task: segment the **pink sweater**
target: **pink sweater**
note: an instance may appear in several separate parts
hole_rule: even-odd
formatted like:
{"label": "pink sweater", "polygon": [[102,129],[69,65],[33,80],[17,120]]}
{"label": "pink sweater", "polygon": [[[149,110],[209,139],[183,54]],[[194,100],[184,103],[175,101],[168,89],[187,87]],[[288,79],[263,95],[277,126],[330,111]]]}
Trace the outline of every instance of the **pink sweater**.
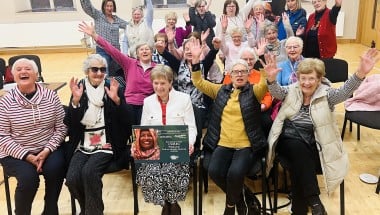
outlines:
{"label": "pink sweater", "polygon": [[151,69],[152,70],[156,64],[153,62],[151,62],[151,66],[145,71],[138,60],[122,53],[99,35],[96,41],[107,53],[111,55],[114,60],[121,66],[124,71],[124,75],[126,80],[126,88],[124,94],[127,103],[134,105],[143,105],[143,99],[152,94],[153,94],[153,87],[150,78]]}

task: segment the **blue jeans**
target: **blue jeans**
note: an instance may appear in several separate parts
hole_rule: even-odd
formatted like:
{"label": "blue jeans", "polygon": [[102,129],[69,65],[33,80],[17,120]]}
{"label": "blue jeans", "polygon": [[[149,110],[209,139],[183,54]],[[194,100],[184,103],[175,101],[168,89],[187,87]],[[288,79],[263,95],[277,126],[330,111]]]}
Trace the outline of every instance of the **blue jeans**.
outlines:
{"label": "blue jeans", "polygon": [[244,179],[247,174],[252,166],[254,161],[251,147],[249,147],[237,150],[236,149],[219,146],[213,151],[211,156],[210,163],[208,169],[209,174],[212,179],[226,194],[226,203],[229,205],[235,205],[240,199],[241,193],[243,189],[244,183]]}
{"label": "blue jeans", "polygon": [[107,63],[107,69],[106,73],[108,77],[109,74],[109,72],[108,68],[111,64],[112,59],[110,55],[102,48],[98,46],[96,46],[96,53],[100,55],[104,58],[106,59]]}
{"label": "blue jeans", "polygon": [[[9,156],[0,160],[3,167],[8,175],[16,178],[17,182],[15,193],[15,215],[30,215],[33,201],[40,183],[39,174],[36,170],[36,167],[27,161],[21,160]],[[63,150],[59,148],[48,156],[43,166],[41,175],[43,175],[45,180],[45,193],[44,200],[45,202],[43,214],[58,215],[58,208],[57,204],[65,175],[66,169]]]}

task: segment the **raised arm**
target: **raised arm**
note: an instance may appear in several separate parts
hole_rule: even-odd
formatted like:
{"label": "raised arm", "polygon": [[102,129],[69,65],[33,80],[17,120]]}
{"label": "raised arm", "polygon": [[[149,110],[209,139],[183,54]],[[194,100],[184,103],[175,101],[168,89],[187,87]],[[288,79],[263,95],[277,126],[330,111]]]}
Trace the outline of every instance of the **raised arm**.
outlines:
{"label": "raised arm", "polygon": [[150,29],[154,29],[152,27],[154,15],[153,11],[153,7],[152,0],[146,0],[146,9],[145,20],[147,24],[147,25]]}
{"label": "raised arm", "polygon": [[101,11],[96,9],[97,8],[94,8],[90,0],[80,0],[80,1],[83,11],[91,17],[95,19],[98,15],[102,13]]}

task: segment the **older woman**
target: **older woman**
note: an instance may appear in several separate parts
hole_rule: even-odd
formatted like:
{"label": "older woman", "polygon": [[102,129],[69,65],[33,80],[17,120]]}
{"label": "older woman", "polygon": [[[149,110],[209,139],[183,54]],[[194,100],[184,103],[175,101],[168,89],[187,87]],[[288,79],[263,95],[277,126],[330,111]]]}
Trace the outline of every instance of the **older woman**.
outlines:
{"label": "older woman", "polygon": [[[230,40],[232,39],[229,35],[231,29],[238,28],[236,27],[240,28],[243,33],[243,41],[246,41],[247,39],[246,29],[244,27],[244,21],[247,19],[251,9],[253,5],[256,0],[249,0],[245,6],[240,10],[238,2],[235,0],[225,0],[223,8],[223,15],[226,15],[229,23],[228,27],[224,33],[227,33],[227,39]],[[219,35],[223,32],[221,22],[217,22],[216,25],[216,35]]]}
{"label": "older woman", "polygon": [[293,36],[291,36],[286,40],[285,44],[285,48],[288,58],[288,59],[278,63],[278,67],[282,70],[278,73],[277,78],[277,82],[282,86],[290,85],[291,84],[298,81],[297,80],[296,72],[299,64],[304,58],[301,54],[302,54],[303,46],[303,42],[301,38]]}
{"label": "older woman", "polygon": [[[286,11],[284,12],[288,15],[290,23],[291,24],[294,35],[295,35],[298,28],[305,28],[307,20],[306,17],[306,11],[302,8],[301,4],[301,0],[286,0],[286,6],[285,4]],[[284,27],[283,20],[281,19],[278,24],[278,36],[279,40],[286,39],[287,35],[286,31]]]}
{"label": "older woman", "polygon": [[58,215],[58,208],[57,204],[66,170],[65,163],[64,154],[60,147],[61,143],[66,135],[68,129],[63,122],[64,112],[62,105],[56,93],[36,83],[38,76],[38,67],[34,61],[25,58],[21,58],[14,63],[12,67],[12,73],[17,86],[6,94],[0,101],[0,161],[5,171],[10,176],[16,177],[17,183],[15,194],[15,214],[31,214],[32,204],[40,182],[39,175],[43,175],[45,179],[45,205],[42,214],[47,214]]}
{"label": "older woman", "polygon": [[105,79],[105,74],[107,63],[103,57],[97,54],[92,54],[83,62],[83,68],[86,78],[79,81],[73,78],[70,81],[70,87],[72,94],[65,123],[69,126],[69,131],[70,143],[75,151],[71,159],[66,178],[66,183],[70,192],[79,202],[81,209],[81,214],[103,214],[104,206],[102,198],[102,177],[111,161],[121,162],[125,160],[126,143],[131,129],[127,108],[123,94],[124,89],[120,87],[118,82],[114,78],[110,79]]}
{"label": "older woman", "polygon": [[348,170],[348,158],[343,146],[339,130],[335,122],[334,112],[334,106],[350,97],[380,58],[377,50],[371,49],[361,56],[361,60],[357,71],[345,82],[343,86],[337,89],[330,87],[328,80],[324,78],[325,72],[324,63],[318,59],[305,59],[298,65],[297,74],[298,82],[289,86],[281,87],[276,81],[278,70],[273,56],[267,56],[265,68],[267,75],[268,88],[272,96],[282,101],[282,106],[272,126],[269,137],[268,173],[271,169],[275,152],[289,161],[292,187],[292,213],[297,214],[307,214],[308,206],[312,208],[312,215],[323,215],[327,213],[319,197],[320,193],[316,173],[322,171],[326,184],[326,189],[329,194],[342,182]]}
{"label": "older woman", "polygon": [[150,73],[153,68],[156,64],[152,60],[152,55],[153,51],[152,47],[145,43],[140,44],[136,47],[136,51],[137,59],[132,58],[122,53],[117,49],[115,48],[102,37],[96,33],[93,25],[89,25],[83,21],[79,26],[79,30],[89,35],[99,44],[103,47],[106,52],[110,54],[115,61],[123,68],[124,72],[124,77],[126,81],[126,86],[125,90],[124,95],[127,105],[129,105],[133,112],[132,124],[136,125],[140,124],[141,115],[142,111],[143,99],[153,93],[153,88],[150,82]]}
{"label": "older woman", "polygon": [[185,29],[181,27],[176,27],[177,20],[178,18],[176,12],[170,12],[165,15],[165,19],[166,25],[165,27],[159,30],[159,33],[166,33],[173,32],[175,35],[175,40],[174,40],[176,48],[181,47],[183,42],[192,31],[192,28],[190,24],[190,20],[189,15],[183,15],[183,17],[186,23]]}
{"label": "older woman", "polygon": [[239,214],[246,214],[246,204],[243,196],[244,178],[248,173],[254,163],[263,156],[267,147],[266,139],[263,131],[261,127],[261,118],[260,102],[267,90],[265,82],[265,78],[261,78],[259,84],[255,85],[251,85],[248,81],[249,68],[246,61],[240,59],[236,60],[232,67],[230,74],[232,83],[227,85],[215,84],[202,79],[200,69],[199,58],[201,51],[199,43],[195,42],[191,49],[192,57],[192,80],[194,85],[202,92],[214,99],[214,104],[211,115],[209,127],[203,141],[203,147],[209,164],[205,164],[210,176],[214,181],[226,194],[226,202],[224,215],[231,215],[235,214],[235,204]]}
{"label": "older woman", "polygon": [[335,4],[331,10],[326,7],[327,0],[311,0],[315,10],[316,11],[309,16],[305,30],[304,41],[305,41],[304,52],[304,57],[312,57],[324,59],[329,58],[333,58],[337,51],[336,30],[337,17],[341,8],[342,0],[335,0]]}
{"label": "older woman", "polygon": [[[126,29],[128,22],[125,21],[112,13],[116,13],[116,5],[115,0],[103,0],[101,6],[101,10],[98,10],[92,6],[91,0],[80,0],[81,5],[85,13],[92,17],[94,21],[97,33],[100,35],[113,46],[117,49],[120,49],[119,38],[119,29]],[[108,64],[110,65],[111,61],[111,56],[104,51],[101,45],[97,44],[96,48],[96,52],[106,58]]]}
{"label": "older woman", "polygon": [[148,43],[149,47],[154,45],[154,38],[153,40],[154,35],[152,27],[153,19],[153,9],[152,0],[146,0],[146,13],[144,18],[144,13],[142,7],[136,7],[132,9],[132,19],[127,27],[123,37],[122,50],[123,53],[135,58],[136,58],[136,46],[142,43]]}
{"label": "older woman", "polygon": [[[176,91],[172,86],[174,77],[172,69],[165,65],[158,65],[151,71],[151,79],[155,94],[148,97],[144,100],[143,112],[141,121],[141,125],[188,125],[189,131],[189,155],[194,149],[193,145],[195,141],[197,133],[192,105],[190,96],[184,93]],[[137,183],[141,186],[145,201],[158,205],[163,206],[162,215],[181,215],[181,209],[177,202],[185,199],[189,183],[189,164],[179,163],[143,163],[137,173]],[[132,150],[132,157],[134,155]]]}
{"label": "older woman", "polygon": [[216,24],[216,19],[214,14],[209,11],[209,8],[211,4],[212,0],[192,0],[193,4],[189,9],[190,24],[194,27],[192,32],[197,32],[200,34],[208,30],[209,32],[206,39],[206,44],[210,47],[212,47],[212,41],[215,36],[214,28]]}
{"label": "older woman", "polygon": [[[287,55],[286,51],[285,46],[286,39],[280,40],[278,38],[278,29],[277,25],[273,24],[268,24],[270,25],[266,25],[263,29],[263,34],[266,40],[267,40],[266,53],[270,53],[276,56],[277,63],[283,61],[287,59]],[[285,13],[284,13],[282,17],[284,24],[284,25],[287,30],[287,37],[294,36],[288,17]]]}

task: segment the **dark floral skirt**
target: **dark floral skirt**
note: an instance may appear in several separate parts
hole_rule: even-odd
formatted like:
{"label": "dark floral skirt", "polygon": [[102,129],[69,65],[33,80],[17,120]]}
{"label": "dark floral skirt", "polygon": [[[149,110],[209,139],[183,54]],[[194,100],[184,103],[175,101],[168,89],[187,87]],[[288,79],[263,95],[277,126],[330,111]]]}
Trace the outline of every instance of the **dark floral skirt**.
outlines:
{"label": "dark floral skirt", "polygon": [[181,163],[144,163],[137,169],[137,184],[141,186],[141,188],[145,201],[157,205],[164,205],[165,201],[172,203],[185,200],[186,194],[188,190],[189,182],[190,178],[189,165]]}

